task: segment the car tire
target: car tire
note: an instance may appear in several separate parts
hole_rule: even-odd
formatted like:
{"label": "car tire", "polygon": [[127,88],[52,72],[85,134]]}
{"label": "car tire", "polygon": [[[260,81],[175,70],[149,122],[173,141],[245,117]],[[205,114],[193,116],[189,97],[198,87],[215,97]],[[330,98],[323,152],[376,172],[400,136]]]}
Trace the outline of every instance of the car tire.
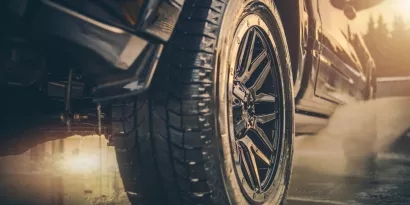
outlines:
{"label": "car tire", "polygon": [[294,100],[290,59],[283,28],[277,9],[271,0],[236,1],[220,0],[186,0],[174,33],[170,41],[166,46],[150,90],[137,98],[114,104],[112,108],[113,138],[120,172],[125,189],[132,204],[208,204],[283,204],[290,181],[292,163],[294,130]]}

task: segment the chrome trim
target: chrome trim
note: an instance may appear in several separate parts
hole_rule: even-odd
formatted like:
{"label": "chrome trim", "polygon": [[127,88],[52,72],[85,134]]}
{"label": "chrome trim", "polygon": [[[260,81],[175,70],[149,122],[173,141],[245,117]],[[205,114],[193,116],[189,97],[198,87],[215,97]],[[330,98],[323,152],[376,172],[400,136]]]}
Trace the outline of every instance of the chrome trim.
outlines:
{"label": "chrome trim", "polygon": [[361,74],[357,69],[346,63],[342,60],[330,49],[325,45],[322,43],[320,43],[322,48],[322,52],[321,55],[332,62],[332,64],[334,63],[335,68],[336,68],[342,73],[345,75],[344,71],[347,67],[347,71],[348,70],[356,76],[360,77],[361,75]]}

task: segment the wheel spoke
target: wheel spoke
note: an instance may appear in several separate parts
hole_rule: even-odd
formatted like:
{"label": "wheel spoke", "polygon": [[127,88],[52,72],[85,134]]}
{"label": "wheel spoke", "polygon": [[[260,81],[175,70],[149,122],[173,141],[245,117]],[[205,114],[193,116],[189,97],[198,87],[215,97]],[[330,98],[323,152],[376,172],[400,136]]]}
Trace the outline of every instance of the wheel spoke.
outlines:
{"label": "wheel spoke", "polygon": [[267,165],[270,166],[271,164],[270,159],[260,150],[255,147],[254,150],[255,154]]}
{"label": "wheel spoke", "polygon": [[253,53],[256,39],[257,34],[254,29],[253,31],[250,43],[250,47],[248,53],[247,60],[246,58],[245,74],[248,70],[249,72],[249,69],[251,65],[253,57]]}
{"label": "wheel spoke", "polygon": [[245,88],[242,86],[241,86],[239,82],[235,83],[234,81],[233,92],[234,96],[238,98],[241,102],[245,102],[247,101],[246,96],[247,98],[247,94]]}
{"label": "wheel spoke", "polygon": [[261,73],[258,77],[255,82],[252,86],[251,89],[255,92],[259,90],[262,86],[265,80],[271,69],[271,62],[268,62],[266,66],[263,69]]}
{"label": "wheel spoke", "polygon": [[276,100],[275,96],[269,94],[261,93],[257,95],[256,94],[256,98],[255,102],[269,102],[274,103]]}
{"label": "wheel spoke", "polygon": [[[254,178],[254,185],[256,181],[257,188],[260,188],[261,186],[261,182],[259,174],[259,170],[256,162],[255,153],[255,148],[260,152],[252,141],[249,136],[246,136],[240,140],[244,145],[246,147],[247,163],[248,168],[249,172],[253,175],[250,175],[250,178]],[[265,159],[267,158],[265,155]],[[263,152],[262,155],[263,157]],[[269,164],[269,159],[268,162]]]}
{"label": "wheel spoke", "polygon": [[259,137],[265,146],[265,147],[269,149],[269,151],[273,152],[274,150],[274,148],[268,137],[267,137],[265,133],[259,126],[255,126],[255,130],[257,133]]}
{"label": "wheel spoke", "polygon": [[248,176],[251,185],[254,189],[256,187],[255,184],[255,180],[251,172],[251,165],[249,163],[249,155],[248,153],[244,153],[247,152],[242,148],[244,147],[240,147],[239,151],[240,153],[241,159],[243,163],[243,168],[244,166],[245,171]]}
{"label": "wheel spoke", "polygon": [[250,68],[249,71],[251,73],[252,73],[260,66],[264,59],[265,60],[267,56],[267,50],[263,50],[255,59],[252,63]]}
{"label": "wheel spoke", "polygon": [[251,162],[251,169],[255,177],[255,179],[257,182],[257,186],[260,190],[261,186],[261,182],[260,179],[259,172],[255,157],[254,152],[253,154],[252,149],[250,149],[248,153],[249,153],[249,158]]}
{"label": "wheel spoke", "polygon": [[256,118],[256,122],[263,124],[264,124],[273,120],[276,119],[276,113],[268,113],[270,114],[257,115]]}
{"label": "wheel spoke", "polygon": [[245,130],[246,126],[246,124],[244,120],[242,118],[235,126],[235,134],[237,135],[241,133],[241,132]]}
{"label": "wheel spoke", "polygon": [[252,32],[247,32],[246,36],[243,42],[244,42],[243,46],[240,47],[242,47],[241,50],[240,59],[239,57],[240,62],[238,67],[241,68],[242,68],[243,64],[247,62],[245,61],[247,58],[245,59],[246,50],[247,52],[248,50],[247,48],[249,44],[249,37],[251,33]]}
{"label": "wheel spoke", "polygon": [[263,50],[255,59],[251,64],[250,62],[250,68],[246,68],[245,72],[239,77],[239,81],[243,82],[241,83],[246,83],[250,78],[251,76],[255,71],[267,57],[267,50]]}
{"label": "wheel spoke", "polygon": [[246,136],[243,138],[239,140],[249,149],[247,150],[251,150],[267,165],[271,165],[270,160],[264,153],[260,150],[259,149],[251,139],[249,136]]}

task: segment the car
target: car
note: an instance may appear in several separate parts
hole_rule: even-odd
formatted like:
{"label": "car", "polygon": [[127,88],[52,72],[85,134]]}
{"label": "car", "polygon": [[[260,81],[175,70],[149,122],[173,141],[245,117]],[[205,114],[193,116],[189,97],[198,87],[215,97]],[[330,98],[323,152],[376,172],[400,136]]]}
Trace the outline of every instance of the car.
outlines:
{"label": "car", "polygon": [[125,189],[132,204],[284,204],[291,176],[294,137],[317,132],[324,127],[337,106],[353,102],[372,99],[375,92],[375,64],[364,43],[355,17],[362,11],[378,4],[382,0],[276,0],[115,0],[68,1],[64,0],[4,0],[0,6],[1,24],[0,80],[2,92],[1,155],[20,154],[39,143],[76,134],[86,135],[93,134],[105,135],[110,145],[115,146],[117,160]]}

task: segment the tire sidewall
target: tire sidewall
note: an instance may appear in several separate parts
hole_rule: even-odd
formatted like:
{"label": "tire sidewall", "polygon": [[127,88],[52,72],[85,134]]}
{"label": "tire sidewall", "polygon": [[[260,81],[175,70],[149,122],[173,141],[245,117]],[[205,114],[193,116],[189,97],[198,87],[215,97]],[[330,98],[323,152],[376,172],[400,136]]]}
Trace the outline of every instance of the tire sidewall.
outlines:
{"label": "tire sidewall", "polygon": [[228,107],[229,103],[228,94],[227,83],[230,73],[230,67],[236,62],[230,62],[231,51],[232,45],[237,42],[234,38],[237,26],[243,17],[250,13],[263,14],[261,17],[268,25],[271,32],[268,36],[276,46],[276,52],[279,56],[279,63],[280,76],[282,76],[283,105],[284,125],[282,129],[283,133],[282,151],[280,160],[275,178],[274,184],[268,191],[269,197],[264,204],[279,204],[283,203],[290,181],[290,177],[292,165],[294,128],[294,106],[292,76],[290,58],[284,32],[277,9],[273,2],[269,0],[260,0],[258,1],[230,1],[226,8],[219,35],[217,44],[215,72],[214,78],[215,80],[213,102],[215,102],[215,127],[217,139],[214,141],[219,142],[219,159],[221,166],[222,176],[229,201],[233,204],[249,204],[249,202],[242,193],[240,185],[235,173],[231,151],[230,128],[228,124]]}

